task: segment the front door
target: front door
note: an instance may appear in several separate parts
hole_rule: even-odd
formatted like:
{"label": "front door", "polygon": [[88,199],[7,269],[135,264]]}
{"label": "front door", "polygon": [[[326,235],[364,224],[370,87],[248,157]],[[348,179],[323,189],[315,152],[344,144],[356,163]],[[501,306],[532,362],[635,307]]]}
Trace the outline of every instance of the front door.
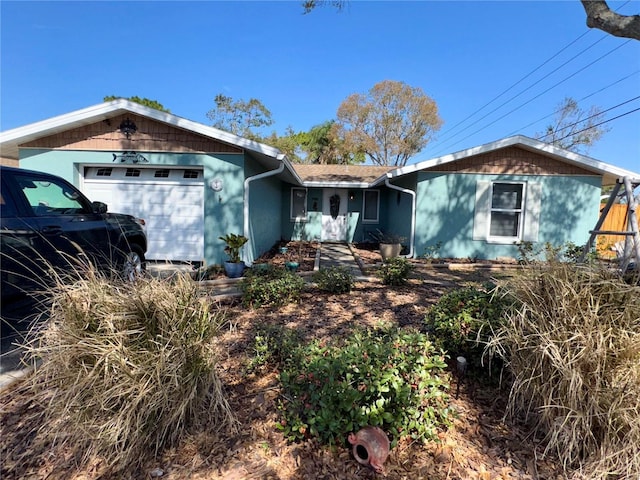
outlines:
{"label": "front door", "polygon": [[321,241],[328,241],[343,242],[347,240],[347,206],[348,198],[346,189],[324,189],[323,194],[322,229]]}

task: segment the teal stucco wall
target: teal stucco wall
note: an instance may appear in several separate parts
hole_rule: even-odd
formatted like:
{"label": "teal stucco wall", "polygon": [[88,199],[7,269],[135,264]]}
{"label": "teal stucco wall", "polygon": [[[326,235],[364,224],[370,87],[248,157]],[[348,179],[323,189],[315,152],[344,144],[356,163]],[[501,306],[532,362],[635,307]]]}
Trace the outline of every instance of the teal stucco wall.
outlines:
{"label": "teal stucco wall", "polygon": [[[245,258],[250,264],[263,253],[267,251],[281,239],[282,207],[282,182],[275,176],[268,176],[248,181],[249,223],[248,242],[245,248]],[[245,166],[245,172],[247,178],[264,173],[265,169],[249,158]]]}
{"label": "teal stucco wall", "polygon": [[512,244],[500,244],[473,239],[476,187],[478,181],[502,181],[535,182],[541,185],[541,196],[538,239],[536,244],[543,245],[547,242],[557,247],[570,242],[580,245],[585,244],[598,218],[601,181],[600,176],[550,176],[459,174],[418,172],[416,227],[416,256],[424,254],[440,242],[441,246],[436,252],[437,256],[445,258],[463,258],[494,259],[500,257],[518,258],[518,248]]}

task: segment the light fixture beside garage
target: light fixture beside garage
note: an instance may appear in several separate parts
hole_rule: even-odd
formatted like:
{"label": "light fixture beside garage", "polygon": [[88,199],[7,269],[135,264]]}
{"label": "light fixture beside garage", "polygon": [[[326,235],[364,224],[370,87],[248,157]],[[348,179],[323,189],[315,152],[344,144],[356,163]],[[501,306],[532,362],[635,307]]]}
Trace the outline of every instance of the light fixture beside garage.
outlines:
{"label": "light fixture beside garage", "polygon": [[222,191],[223,187],[223,183],[222,179],[218,178],[213,178],[209,183],[210,188],[214,191],[218,192]]}
{"label": "light fixture beside garage", "polygon": [[119,127],[119,130],[125,135],[127,139],[130,139],[130,136],[137,131],[137,127],[133,121],[131,121],[127,116],[126,120],[122,121]]}

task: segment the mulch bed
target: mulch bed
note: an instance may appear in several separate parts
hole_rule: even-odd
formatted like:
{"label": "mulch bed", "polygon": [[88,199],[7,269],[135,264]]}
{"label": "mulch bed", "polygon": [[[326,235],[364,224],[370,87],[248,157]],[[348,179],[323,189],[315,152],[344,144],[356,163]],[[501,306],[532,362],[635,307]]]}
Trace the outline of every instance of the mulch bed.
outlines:
{"label": "mulch bed", "polygon": [[[384,477],[357,463],[346,444],[330,449],[319,445],[313,440],[290,444],[274,426],[280,421],[277,405],[281,394],[277,371],[267,368],[250,373],[246,367],[252,358],[255,326],[271,324],[294,329],[306,340],[330,340],[350,333],[354,327],[371,327],[387,321],[402,327],[419,326],[428,308],[450,289],[491,279],[491,272],[441,271],[417,268],[407,286],[387,287],[376,281],[359,282],[350,294],[336,295],[310,290],[304,292],[300,302],[282,307],[249,310],[232,300],[219,306],[228,312],[229,328],[219,336],[220,374],[240,426],[238,432],[213,432],[203,428],[194,431],[177,446],[148,461],[142,471],[132,472],[130,478],[147,478],[162,472],[161,478],[176,480],[220,479],[227,480],[254,479],[370,479],[374,478],[448,480],[562,479],[566,477],[553,458],[543,456],[544,444],[521,427],[502,423],[507,390],[481,385],[467,378],[461,383],[459,398],[454,397],[458,381],[452,375],[451,402],[457,413],[453,426],[440,432],[439,441],[422,444],[403,439],[391,452],[385,464]],[[38,425],[31,422],[33,412],[41,409],[15,387],[0,398],[0,419],[2,427],[0,438],[0,479],[80,479],[111,478],[97,458],[81,468],[74,465],[74,452],[38,442]],[[269,260],[285,262],[278,250]],[[307,256],[312,257],[310,244]]]}

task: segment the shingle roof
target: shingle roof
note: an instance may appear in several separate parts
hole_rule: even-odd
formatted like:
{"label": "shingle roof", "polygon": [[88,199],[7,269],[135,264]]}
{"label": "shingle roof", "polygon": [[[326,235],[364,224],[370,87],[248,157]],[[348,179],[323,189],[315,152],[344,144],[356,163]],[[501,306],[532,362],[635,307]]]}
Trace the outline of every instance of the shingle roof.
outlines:
{"label": "shingle roof", "polygon": [[387,166],[349,165],[302,164],[292,164],[294,169],[303,182],[320,182],[335,183],[339,182],[358,183],[370,183],[374,181],[397,167]]}

